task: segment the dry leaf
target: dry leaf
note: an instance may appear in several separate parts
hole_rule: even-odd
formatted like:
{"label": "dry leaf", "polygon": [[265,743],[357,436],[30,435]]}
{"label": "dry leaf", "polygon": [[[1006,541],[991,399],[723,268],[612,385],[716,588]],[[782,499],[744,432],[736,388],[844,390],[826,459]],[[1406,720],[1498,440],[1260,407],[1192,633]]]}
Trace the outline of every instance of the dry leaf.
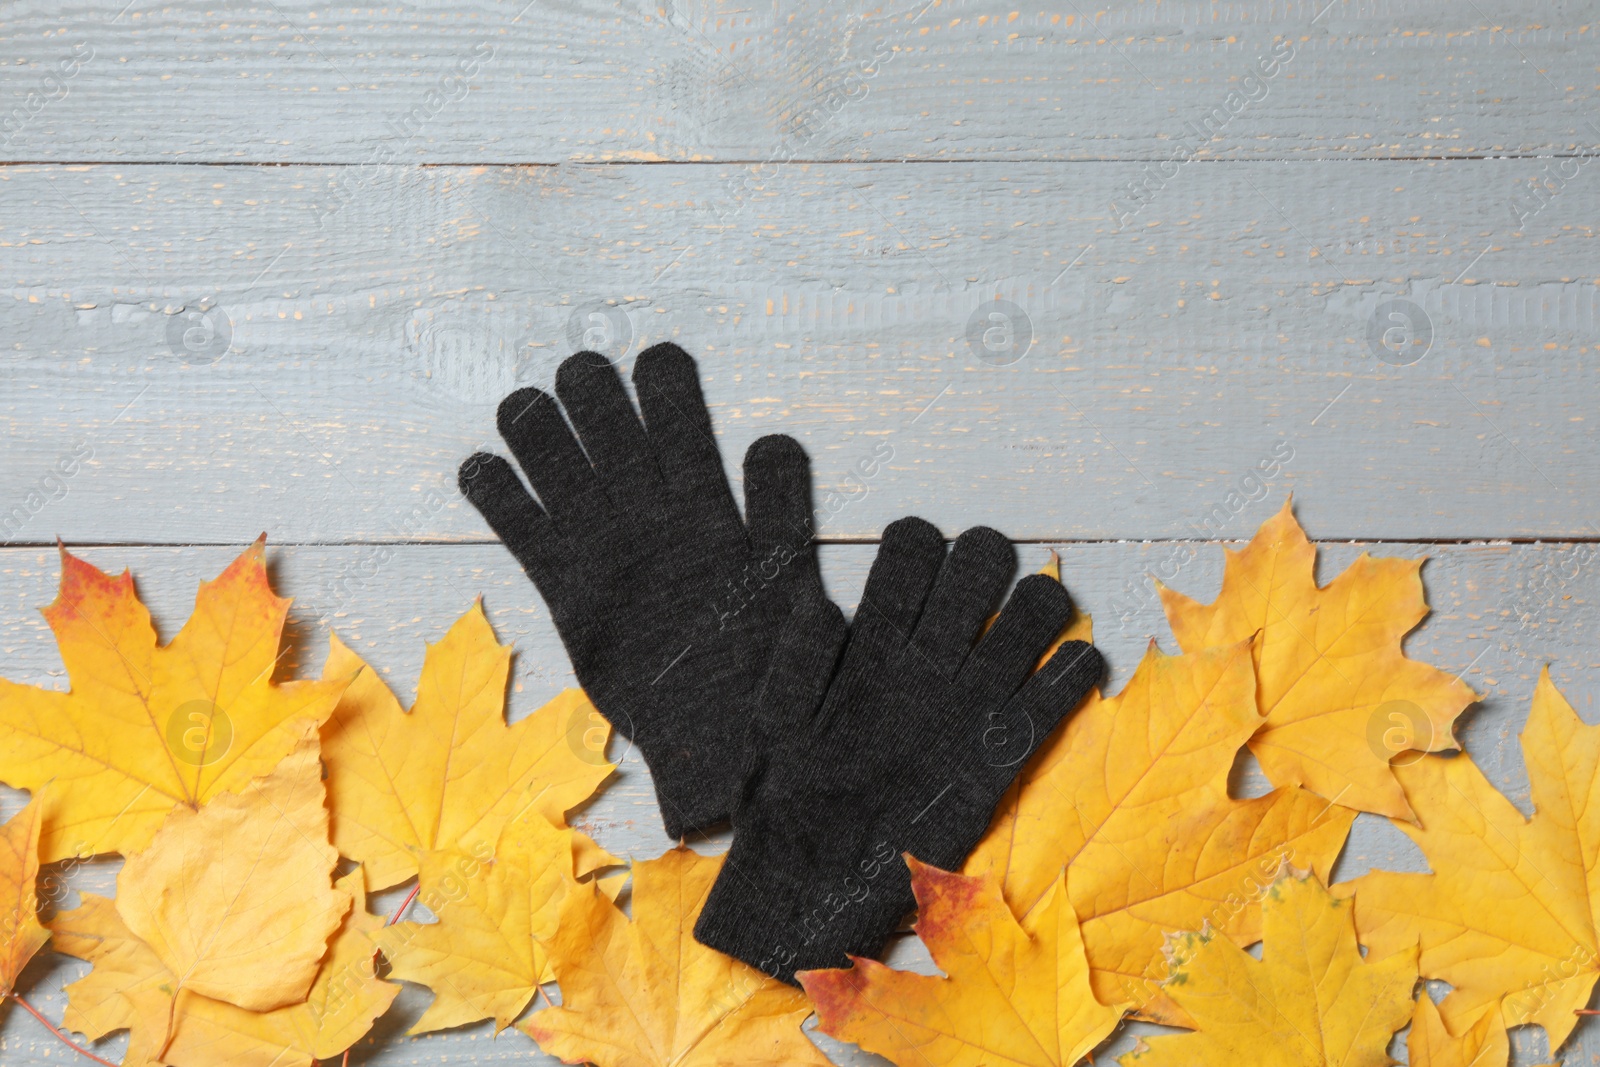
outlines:
{"label": "dry leaf", "polygon": [[1600,848],[1600,726],[1586,726],[1543,671],[1538,683],[1521,740],[1535,814],[1527,821],[1467,757],[1426,759],[1396,770],[1422,825],[1398,824],[1426,855],[1432,874],[1374,872],[1348,883],[1356,895],[1356,920],[1363,942],[1380,953],[1420,941],[1422,975],[1451,983],[1454,989],[1440,1009],[1452,1029],[1502,999],[1506,1025],[1533,1023],[1546,1027],[1552,1050],[1564,1044],[1600,972],[1596,926],[1600,919],[1600,875],[1594,859]]}
{"label": "dry leaf", "polygon": [[828,1062],[799,1028],[812,1009],[801,992],[696,942],[691,932],[723,857],[703,857],[681,846],[654,860],[636,862],[633,867],[632,923],[593,885],[584,885],[566,895],[551,953],[564,1004],[540,1011],[519,1026],[547,1052],[569,1063],[591,1062],[601,1067],[824,1067]]}
{"label": "dry leaf", "polygon": [[1509,1059],[1509,1042],[1501,1011],[1496,1006],[1487,1011],[1459,1037],[1452,1036],[1447,1030],[1437,1007],[1424,988],[1417,1001],[1407,1045],[1409,1067],[1506,1067]]}
{"label": "dry leaf", "polygon": [[1301,785],[1344,806],[1405,819],[1414,817],[1390,768],[1390,759],[1408,749],[1435,751],[1460,748],[1450,732],[1455,718],[1477,697],[1462,681],[1403,655],[1402,639],[1428,613],[1420,577],[1421,560],[1375,559],[1364,553],[1325,589],[1315,586],[1315,551],[1286,504],[1240,552],[1227,549],[1222,591],[1215,602],[1205,606],[1162,586],[1160,593],[1173,631],[1184,651],[1192,651],[1261,636],[1257,651],[1258,701],[1267,724],[1249,743],[1269,779],[1277,786]]}
{"label": "dry leaf", "polygon": [[[98,1039],[113,1030],[132,1029],[125,1067],[165,1062],[181,1067],[308,1067],[316,1059],[330,1059],[355,1043],[387,1008],[400,987],[373,977],[373,933],[384,921],[365,911],[362,873],[358,868],[337,883],[358,902],[338,932],[305,1001],[260,1014],[185,991],[174,1000],[160,990],[179,982],[153,951],[126,928],[112,900],[85,893],[83,906],[51,923],[58,949],[95,963],[90,975],[68,986],[67,1026]],[[173,1034],[164,1056],[157,1057],[155,1048],[162,1039],[160,1012],[153,1021],[140,1005],[164,1000],[171,1004]]]}
{"label": "dry leaf", "polygon": [[1417,977],[1415,947],[1383,958],[1360,956],[1348,902],[1334,899],[1315,877],[1286,874],[1273,885],[1264,904],[1263,958],[1258,962],[1230,941],[1208,932],[1182,934],[1174,940],[1169,994],[1199,1026],[1196,1033],[1154,1037],[1120,1062],[1125,1067],[1236,1067],[1242,1063],[1258,1067],[1387,1067],[1391,1062],[1386,1051],[1394,1032],[1407,1023],[1412,1011],[1411,992]]}
{"label": "dry leaf", "polygon": [[250,1012],[227,1003],[198,996],[184,998],[164,1059],[176,1067],[307,1067],[315,1060],[329,1060],[355,1044],[387,1009],[401,987],[375,977],[373,934],[384,926],[384,919],[366,912],[362,869],[358,868],[337,883],[357,901],[334,940],[305,1001],[264,1013]]}
{"label": "dry leaf", "polygon": [[271,771],[296,743],[306,720],[319,722],[330,714],[348,679],[271,683],[289,600],[272,595],[264,568],[264,534],[215,580],[201,584],[192,616],[171,643],[160,648],[147,611],[136,597],[129,573],[112,578],[62,549],[62,579],[58,597],[43,612],[56,637],[72,686],[66,693],[0,681],[0,782],[35,791],[52,779],[57,785],[40,845],[41,863],[102,852],[130,853],[146,846],[169,812],[178,806],[192,809]]}
{"label": "dry leaf", "polygon": [[1106,699],[1097,690],[1030,762],[1003,799],[989,830],[964,867],[969,875],[992,870],[1002,883],[1013,912],[1024,917],[1050,893],[1063,866],[1078,862],[1089,848],[1115,849],[1143,838],[1146,830],[1184,812],[1227,800],[1227,776],[1240,746],[1261,723],[1254,701],[1254,680],[1248,642],[1183,656],[1165,656],[1152,641],[1130,680],[1119,695]]}
{"label": "dry leaf", "polygon": [[115,1030],[126,1029],[131,1032],[122,1067],[140,1067],[160,1063],[159,1055],[165,1045],[174,1010],[174,976],[148,946],[128,930],[112,899],[84,892],[81,907],[56,916],[49,925],[55,950],[93,963],[91,973],[65,987],[69,998],[63,1025],[96,1041]]}
{"label": "dry leaf", "polygon": [[21,971],[49,938],[49,933],[37,920],[37,902],[38,847],[41,833],[41,797],[35,796],[20,812],[0,828],[0,1000],[10,994]]}
{"label": "dry leaf", "polygon": [[1063,867],[1068,868],[1067,886],[1082,928],[1096,995],[1104,1003],[1133,1002],[1146,1017],[1180,1024],[1186,1021],[1159,990],[1166,968],[1161,950],[1166,931],[1197,928],[1207,922],[1242,944],[1259,938],[1259,895],[1287,861],[1327,874],[1355,815],[1295,788],[1244,801],[1229,799],[1226,782],[1238,748],[1259,725],[1249,641],[1180,656],[1166,656],[1152,644],[1122,693],[1108,699],[1096,692],[1032,758],[998,809],[990,828],[964,867],[967,874],[990,872],[1000,879],[1011,911],[1025,922],[1051,891]]}
{"label": "dry leaf", "polygon": [[1089,1053],[1117,1026],[1123,1008],[1103,1006],[1094,996],[1076,918],[1061,875],[1023,925],[1011,915],[993,876],[971,877],[942,871],[908,858],[919,911],[916,929],[946,978],[896,971],[873,960],[856,959],[853,969],[806,971],[798,976],[817,1009],[822,1031],[888,1058],[901,1067],[1068,1067]]}
{"label": "dry leaf", "polygon": [[423,853],[421,867],[421,900],[439,919],[433,924],[403,923],[385,928],[375,938],[397,977],[432,988],[436,998],[410,1031],[413,1035],[494,1017],[498,1033],[522,1012],[540,984],[554,979],[546,944],[555,933],[563,898],[576,883],[574,872],[574,830],[557,828],[531,806],[507,824],[492,856],[436,851]]}
{"label": "dry leaf", "polygon": [[[512,813],[530,804],[560,827],[568,810],[587,799],[615,767],[603,758],[609,729],[580,690],[569,689],[520,722],[508,727],[503,718],[511,647],[498,644],[478,602],[427,650],[414,707],[408,714],[378,675],[335,636],[323,674],[328,680],[357,674],[322,731],[335,843],[341,852],[365,865],[374,890],[391,887],[418,873],[418,855],[428,851],[489,851]],[[579,839],[581,874],[616,861],[585,837]]]}
{"label": "dry leaf", "polygon": [[332,935],[351,906],[351,895],[333,886],[331,876],[338,856],[329,842],[316,738],[309,723],[305,737],[271,775],[248,784],[240,793],[223,795],[196,812],[181,807],[173,810],[147,849],[129,856],[117,878],[116,910],[126,925],[179,980],[173,993],[185,989],[256,1011],[267,1011],[305,998]]}

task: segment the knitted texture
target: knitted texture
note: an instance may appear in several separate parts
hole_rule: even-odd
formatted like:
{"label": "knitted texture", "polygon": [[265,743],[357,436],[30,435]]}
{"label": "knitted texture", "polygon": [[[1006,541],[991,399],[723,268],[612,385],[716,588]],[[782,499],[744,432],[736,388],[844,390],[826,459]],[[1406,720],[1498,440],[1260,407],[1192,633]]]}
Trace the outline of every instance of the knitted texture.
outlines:
{"label": "knitted texture", "polygon": [[545,600],[583,688],[603,716],[637,746],[650,768],[667,833],[676,839],[726,818],[739,783],[752,708],[794,602],[823,603],[812,544],[809,464],[799,444],[787,436],[764,436],[749,447],[744,462],[746,517],[741,519],[722,466],[693,358],[671,343],[655,345],[637,357],[633,377],[642,426],[611,363],[591,351],[569,357],[557,371],[554,399],[534,387],[514,391],[498,408],[498,428],[539,500],[529,494],[506,459],[480,452],[461,464],[460,487],[527,572]]}
{"label": "knitted texture", "polygon": [[1034,665],[1068,621],[1072,602],[1060,583],[1042,574],[1023,578],[988,632],[978,635],[1015,569],[1015,552],[999,533],[979,526],[962,534],[947,557],[939,531],[923,520],[906,517],[887,528],[852,629],[830,602],[808,601],[796,605],[764,688],[748,773],[733,815],[735,839],[695,928],[697,940],[791,983],[797,970],[849,966],[847,955],[875,956],[914,902],[903,853],[944,869],[957,869],[987,829],[995,805],[1031,754],[1101,677],[1104,663],[1093,646],[1067,641],[1037,673]]}

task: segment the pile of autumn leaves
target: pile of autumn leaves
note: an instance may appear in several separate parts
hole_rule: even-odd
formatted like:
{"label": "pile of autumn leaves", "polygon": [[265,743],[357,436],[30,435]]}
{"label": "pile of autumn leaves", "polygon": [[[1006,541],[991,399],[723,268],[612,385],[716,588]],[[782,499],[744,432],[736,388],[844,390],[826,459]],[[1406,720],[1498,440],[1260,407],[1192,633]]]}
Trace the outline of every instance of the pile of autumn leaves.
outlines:
{"label": "pile of autumn leaves", "polygon": [[[722,860],[680,848],[627,866],[563,820],[610,776],[606,725],[576,690],[509,727],[503,717],[509,658],[476,604],[428,653],[411,710],[336,636],[321,680],[272,683],[288,602],[271,594],[259,541],[201,591],[188,625],[162,648],[127,574],[112,578],[63,551],[62,591],[46,612],[71,678],[70,693],[0,682],[0,781],[34,791],[30,805],[0,831],[0,992],[46,942],[93,965],[69,990],[64,1026],[94,1038],[131,1030],[125,1064],[297,1066],[337,1056],[365,1035],[407,979],[434,993],[413,1034],[488,1019],[516,1026],[565,1062],[631,1067],[828,1063],[799,1027],[814,1009],[824,1030],[904,1066],[1076,1064],[1128,1014],[1190,1031],[1153,1039],[1123,1061],[1141,1067],[1199,1063],[1378,1065],[1407,1021],[1412,1065],[1497,1067],[1508,1060],[1506,1025],[1538,1023],[1561,1045],[1600,972],[1592,857],[1600,847],[1600,727],[1587,727],[1543,677],[1522,739],[1537,813],[1527,821],[1466,756],[1423,756],[1407,749],[1456,749],[1450,725],[1475,696],[1460,680],[1403,656],[1400,640],[1426,613],[1417,561],[1360,559],[1324,589],[1314,584],[1315,552],[1286,507],[1228,560],[1221,595],[1211,606],[1162,590],[1181,655],[1150,649],[1118,696],[1092,695],[1021,773],[962,873],[911,864],[921,936],[944,976],[913,975],[873,962],[803,975],[805,995],[693,941],[694,919]],[[1433,874],[1372,873],[1328,891],[1324,884],[1358,810],[1388,816],[1422,848]],[[105,852],[126,856],[114,896],[36,919],[38,867]],[[411,881],[436,922],[387,922],[367,910],[366,895]],[[1228,796],[1228,773],[1246,744],[1277,789],[1252,800]],[[1455,987],[1439,1007],[1417,988],[1420,975]],[[527,1009],[552,981],[562,1006]],[[631,919],[614,901],[631,878]]]}

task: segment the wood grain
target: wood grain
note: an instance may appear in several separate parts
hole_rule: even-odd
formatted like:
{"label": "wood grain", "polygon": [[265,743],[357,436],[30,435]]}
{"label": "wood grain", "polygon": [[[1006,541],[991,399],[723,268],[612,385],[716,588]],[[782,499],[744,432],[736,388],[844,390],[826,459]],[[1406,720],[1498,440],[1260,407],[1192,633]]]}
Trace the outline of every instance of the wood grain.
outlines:
{"label": "wood grain", "polygon": [[[1494,783],[1528,811],[1527,779],[1515,741],[1543,663],[1585,719],[1599,717],[1600,548],[1594,545],[1449,545],[1323,544],[1318,578],[1326,583],[1365,549],[1380,555],[1431,557],[1423,572],[1433,613],[1407,641],[1408,655],[1461,675],[1483,697],[1458,733]],[[508,553],[497,545],[408,545],[377,556],[377,546],[269,546],[269,567],[276,590],[294,598],[283,674],[314,677],[326,652],[329,627],[354,646],[409,703],[424,650],[480,593],[500,639],[515,644],[509,717],[524,716],[573,680],[543,604]],[[1171,574],[1170,585],[1207,600],[1220,588],[1222,552],[1215,543],[1057,544],[1064,583],[1095,620],[1095,638],[1110,663],[1109,691],[1120,689],[1152,636],[1176,652],[1154,597],[1141,590],[1145,574]],[[0,549],[0,646],[10,680],[53,687],[67,684],[53,640],[35,609],[53,598],[60,565],[54,549]],[[196,584],[220,571],[242,546],[86,549],[83,556],[108,571],[129,567],[164,639],[170,639],[189,613]],[[615,853],[644,859],[666,849],[646,771],[636,753],[623,750],[622,769],[574,820]],[[426,1005],[428,993],[410,986],[381,1028],[383,1051],[368,1063],[501,1062],[528,1058],[532,1047],[510,1032],[491,1045],[482,1027],[411,1041],[402,1034]],[[1375,868],[1425,870],[1415,847],[1384,821],[1361,815],[1335,876],[1342,880]],[[874,550],[868,545],[824,546],[821,563],[830,593],[848,612],[854,609]],[[59,1019],[62,985],[85,969],[78,963],[51,956],[36,963],[24,977],[24,993]],[[101,860],[73,871],[67,879],[79,889],[110,892],[117,864]],[[51,1039],[15,1011],[0,1026],[0,1040],[24,1040],[42,1050]],[[919,941],[904,937],[890,956],[897,964],[931,969]],[[1236,786],[1241,795],[1265,792],[1266,784],[1246,756]],[[882,1063],[842,1045],[829,1046],[842,1066]],[[1027,545],[1019,550],[1021,569],[1033,570],[1048,556],[1044,546]],[[1114,1039],[1109,1054],[1127,1050],[1146,1027],[1128,1026]],[[691,843],[702,851],[721,851],[728,839],[725,830]],[[1263,501],[1239,517],[1251,530],[1274,506]],[[407,889],[384,894],[374,910],[392,909]],[[19,809],[22,797],[7,789],[3,815]]]}
{"label": "wood grain", "polygon": [[[1190,164],[1126,226],[1109,216],[1117,168],[1066,164],[813,165],[787,168],[757,195],[733,189],[748,170],[718,165],[389,169],[342,201],[340,168],[0,167],[0,329],[8,460],[0,476],[0,517],[24,501],[59,458],[82,444],[94,451],[82,472],[1,533],[15,540],[235,541],[264,529],[292,541],[486,539],[472,509],[450,505],[456,465],[476,447],[495,447],[494,402],[517,384],[549,384],[558,361],[586,343],[628,361],[646,344],[674,338],[697,355],[733,477],[746,444],[765,432],[793,433],[813,456],[824,537],[867,538],[906,512],[947,524],[983,519],[1016,539],[1198,537],[1222,535],[1216,515],[1275,449],[1287,455],[1280,486],[1306,485],[1305,516],[1325,537],[1404,538],[1600,537],[1600,455],[1589,445],[1600,389],[1594,350],[1600,298],[1590,219],[1600,207],[1600,186],[1586,169],[1519,227],[1511,208],[1532,164],[1501,161]],[[1399,367],[1375,358],[1372,333],[1384,304],[1400,299],[1432,340],[1419,362]],[[1011,303],[1013,332],[977,319],[997,298]]]}
{"label": "wood grain", "polygon": [[[1571,153],[1595,149],[1594,23],[1581,4],[1532,9],[1504,0],[1442,5],[1421,0],[1254,0],[1019,7],[987,1],[909,0],[867,8],[803,0],[751,6],[706,0],[429,3],[371,7],[300,0],[142,3],[12,0],[0,31],[0,99],[28,116],[6,139],[4,158],[20,160],[479,163],[632,160],[1158,160],[1212,116],[1218,136],[1198,142],[1207,158],[1400,158]],[[1280,41],[1293,48],[1292,58],[1265,81],[1246,82]],[[47,78],[77,53],[89,56],[58,86]]]}
{"label": "wood grain", "polygon": [[[800,0],[745,6],[722,1],[485,0],[379,6],[243,0],[10,0],[0,18],[0,674],[23,682],[66,684],[38,608],[54,596],[57,534],[104,567],[132,566],[165,637],[188,615],[195,587],[265,528],[277,586],[297,598],[284,670],[316,673],[332,625],[409,696],[423,649],[481,591],[501,638],[515,643],[514,718],[572,681],[543,604],[453,485],[458,460],[495,440],[494,403],[517,385],[548,385],[559,360],[587,345],[629,364],[645,345],[672,338],[698,356],[731,478],[748,443],[767,432],[794,433],[813,457],[825,572],[836,599],[851,608],[883,525],[912,512],[955,532],[985,522],[1017,539],[1028,570],[1056,543],[1070,589],[1093,614],[1119,688],[1152,634],[1168,640],[1146,573],[1208,598],[1220,579],[1219,539],[1246,537],[1288,491],[1324,548],[1324,581],[1361,551],[1434,557],[1423,571],[1436,612],[1408,642],[1410,654],[1462,675],[1486,697],[1459,731],[1474,759],[1527,811],[1527,786],[1516,738],[1541,663],[1589,721],[1596,720],[1600,463],[1589,426],[1600,400],[1595,4],[1404,0],[1171,0],[1019,10],[981,0],[919,0],[867,9]],[[520,1036],[473,1028],[406,1040],[429,994],[410,986],[352,1063],[551,1063]],[[612,850],[647,857],[664,848],[644,767],[634,754],[579,821]],[[1389,824],[1361,816],[1337,875],[1419,866],[1420,856]],[[17,1009],[0,1010],[0,1065],[75,1057]],[[22,987],[54,1019],[81,964],[46,954]],[[1565,1062],[1600,1064],[1600,1035],[1585,1023],[1564,1051]],[[1513,1064],[1549,1063],[1541,1031],[1517,1030]],[[72,871],[71,885],[108,890],[115,860]],[[1130,1025],[1096,1055],[1114,1058],[1151,1028]],[[884,1062],[819,1037],[842,1066]],[[890,958],[930,970],[919,943],[905,938]],[[1235,776],[1245,794],[1264,784],[1246,758]],[[0,815],[23,799],[0,788]]]}

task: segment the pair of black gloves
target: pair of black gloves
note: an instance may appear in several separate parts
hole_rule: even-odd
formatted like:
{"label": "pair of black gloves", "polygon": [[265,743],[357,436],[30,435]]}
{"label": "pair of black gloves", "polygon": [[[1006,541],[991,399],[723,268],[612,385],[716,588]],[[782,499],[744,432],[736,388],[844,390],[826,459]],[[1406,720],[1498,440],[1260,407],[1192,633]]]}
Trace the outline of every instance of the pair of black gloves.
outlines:
{"label": "pair of black gloves", "polygon": [[940,531],[920,518],[906,517],[887,527],[852,626],[823,592],[814,553],[809,461],[798,443],[782,434],[760,438],[745,453],[743,520],[727,483],[693,360],[674,344],[658,344],[638,356],[633,376],[642,424],[613,366],[594,352],[572,355],[557,371],[554,399],[534,387],[508,395],[498,410],[498,427],[538,500],[530,495],[506,459],[477,453],[460,467],[460,486],[525,569],[548,605],[580,682],[599,711],[638,747],[650,768],[668,834],[677,839],[731,817],[735,838],[695,929],[697,940],[793,984],[797,970],[848,966],[848,955],[876,956],[914,902],[902,853],[946,869],[957,869],[985,831],[995,805],[1031,753],[1101,677],[1102,659],[1088,643],[1067,641],[1038,671],[1035,664],[1067,624],[1072,602],[1058,582],[1040,574],[1022,579],[989,629],[984,626],[1016,569],[1014,549],[988,527],[969,528],[947,553]]}

